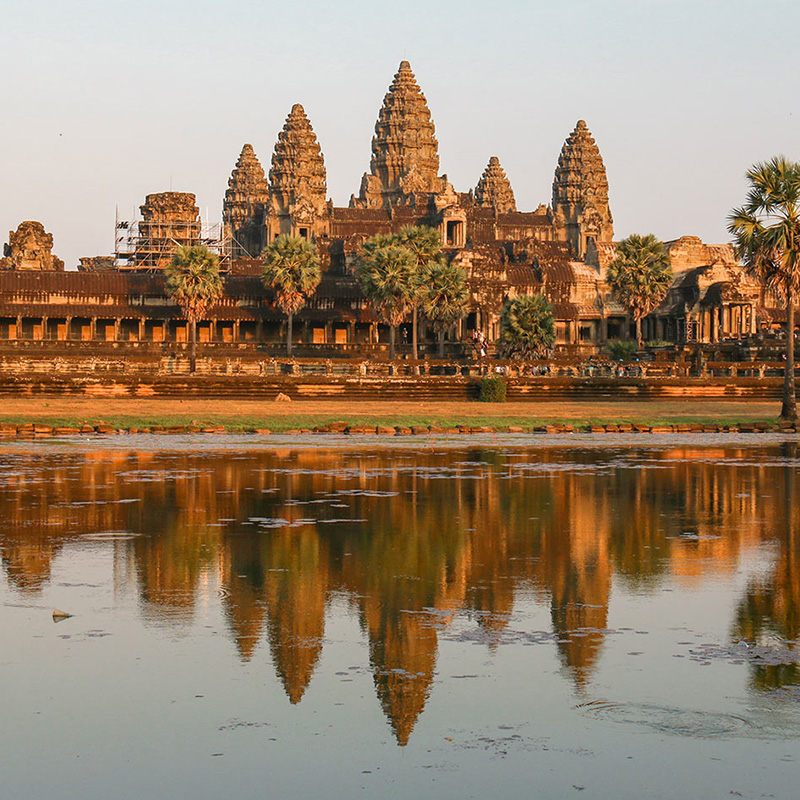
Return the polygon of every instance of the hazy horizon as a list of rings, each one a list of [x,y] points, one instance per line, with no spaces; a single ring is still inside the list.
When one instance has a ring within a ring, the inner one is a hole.
[[[310,0],[289,5],[232,0],[228,3],[141,0],[136,6],[86,0],[65,4],[34,2],[4,9],[0,59],[6,79],[0,94],[7,117],[0,136],[3,181],[0,196],[0,237],[25,219],[39,220],[54,237],[54,251],[71,270],[79,257],[112,253],[115,212],[129,219],[148,193],[170,190],[195,192],[204,221],[218,222],[226,183],[244,142],[252,143],[265,171],[269,169],[273,146],[293,102],[302,102],[321,144],[328,175],[328,194],[336,206],[346,206],[369,165],[370,143],[381,102],[401,59],[409,60],[430,107],[439,143],[440,169],[460,192],[474,187],[492,154],[497,156],[510,179],[521,211],[548,204],[559,150],[578,119],[585,119],[599,146],[607,169],[616,236],[652,232],[664,240],[694,234],[709,242],[726,242],[725,216],[745,198],[744,170],[779,153],[800,159],[800,119],[795,111],[800,83],[793,60],[800,6],[783,0],[765,3],[755,15],[745,2],[633,0],[569,1],[558,4],[509,0],[487,7],[441,0],[434,6],[415,0],[393,7],[348,0],[333,4]]]

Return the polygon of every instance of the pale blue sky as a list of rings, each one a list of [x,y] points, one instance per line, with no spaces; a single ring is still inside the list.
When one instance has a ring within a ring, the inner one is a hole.
[[[511,180],[522,211],[548,202],[559,149],[578,118],[585,118],[599,145],[607,167],[617,236],[649,231],[665,239],[691,233],[710,241],[726,241],[725,214],[744,198],[744,169],[779,152],[800,160],[800,72],[797,65],[800,1],[692,0],[503,0],[475,3],[465,0],[406,0],[396,3],[305,0],[289,3],[205,0],[101,0],[0,0],[0,101],[0,238],[23,219],[39,219],[55,237],[55,252],[74,268],[79,256],[112,252],[115,206],[127,218],[148,193],[169,189],[196,192],[202,211],[218,222],[227,179],[243,143],[249,140],[267,169],[275,139],[293,102],[303,103],[320,141],[327,165],[329,194],[336,205],[346,205],[369,164],[371,134],[382,99],[400,60],[407,57],[429,102],[440,143],[440,166],[460,192],[474,186],[491,155],[497,155]]]

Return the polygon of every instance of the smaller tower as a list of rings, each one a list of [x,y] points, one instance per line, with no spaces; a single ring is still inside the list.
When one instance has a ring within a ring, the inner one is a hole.
[[[265,218],[268,199],[268,187],[264,170],[255,153],[251,144],[246,143],[242,149],[228,183],[223,204],[223,237],[228,242],[229,254],[234,258],[257,258],[265,246]]]
[[[515,197],[510,182],[497,157],[492,156],[477,185],[474,192],[475,203],[480,207],[491,207],[498,213],[507,213],[516,211]]]
[[[320,145],[301,104],[295,104],[287,118],[274,149],[269,176],[269,195],[267,225],[269,238],[273,240],[279,233],[288,233],[309,238],[323,234],[327,231],[329,213],[327,200],[326,171]]]
[[[582,259],[591,241],[613,241],[613,222],[608,201],[608,184],[605,167],[598,148],[584,121],[580,119],[563,146],[558,161],[553,186],[552,208],[554,223],[559,239],[569,243],[574,257]]]

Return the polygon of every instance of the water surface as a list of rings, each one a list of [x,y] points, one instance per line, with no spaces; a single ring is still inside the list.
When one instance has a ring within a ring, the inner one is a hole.
[[[287,438],[268,445],[244,438],[132,437],[97,442],[0,444],[0,620],[3,715],[0,776],[5,796],[17,798],[271,797],[602,798],[795,797],[800,751],[800,485],[796,442],[767,434],[759,436],[609,437],[482,437],[385,444],[330,438],[309,445]],[[54,607],[74,615],[55,624]]]

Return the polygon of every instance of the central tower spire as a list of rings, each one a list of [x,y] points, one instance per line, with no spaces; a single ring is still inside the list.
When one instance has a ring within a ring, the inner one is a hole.
[[[416,201],[415,194],[442,192],[446,186],[446,178],[438,176],[439,160],[435,128],[426,100],[417,83],[408,61],[403,60],[383,101],[372,142],[372,155],[369,172],[363,176],[359,196],[351,200],[351,205],[370,208],[383,208],[395,205],[413,205]]]

